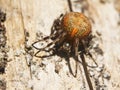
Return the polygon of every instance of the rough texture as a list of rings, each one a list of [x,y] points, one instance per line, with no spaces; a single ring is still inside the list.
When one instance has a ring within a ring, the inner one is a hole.
[[[81,63],[78,69],[79,69],[77,77],[75,78],[70,74],[69,70],[68,65],[65,59],[61,59],[61,57],[55,56],[43,59],[34,57],[33,53],[37,51],[33,47],[32,49],[31,44],[38,39],[42,38],[41,31],[43,35],[50,35],[50,30],[54,20],[62,13],[66,13],[69,9],[68,7],[67,0],[30,0],[0,0],[0,8],[7,13],[6,20],[4,24],[6,28],[7,46],[10,50],[6,52],[8,56],[7,59],[10,62],[7,62],[6,70],[4,74],[0,75],[0,79],[2,82],[6,82],[6,90],[69,90],[89,90],[85,78],[83,69]],[[120,26],[119,5],[113,0],[71,0],[72,4],[73,10],[79,12],[83,11],[85,15],[89,17],[91,21],[92,25],[92,33],[98,35],[98,39],[95,39],[94,42],[101,47],[104,53],[103,56],[97,54],[93,52],[93,56],[100,67],[94,69],[89,67],[89,71],[93,85],[94,85],[95,90],[103,89],[106,90],[120,90],[120,53]],[[71,57],[71,63],[73,71],[75,71],[75,62]],[[91,65],[94,65],[93,61],[86,57],[86,61]],[[44,54],[45,52],[41,53]]]

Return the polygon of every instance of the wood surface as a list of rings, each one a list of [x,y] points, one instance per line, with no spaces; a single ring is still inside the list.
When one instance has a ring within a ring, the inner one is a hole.
[[[49,35],[50,34],[50,30],[54,20],[58,17],[59,17],[61,13],[65,14],[63,13],[69,12],[69,8],[67,0],[0,0],[0,7],[6,14],[6,20],[4,24],[6,28],[7,46],[9,47],[9,51],[7,52],[8,56],[8,61],[5,69],[5,73],[1,75],[0,74],[0,78],[4,78],[6,82],[6,90],[89,90],[85,77],[83,69],[81,64],[76,78],[71,75],[69,71],[67,63],[63,58],[61,62],[58,61],[62,58],[55,55],[55,56],[43,60],[39,58],[34,57],[33,53],[32,54],[33,56],[31,57],[29,52],[26,51],[26,45],[30,47],[32,43],[36,41],[36,33],[38,32],[42,32],[44,36],[45,35]],[[99,69],[98,71],[97,75],[101,75],[98,73],[102,73],[102,75],[99,80],[100,85],[103,85],[104,90],[120,90],[120,25],[119,6],[115,7],[116,3],[114,0],[85,0],[85,2],[74,2],[78,0],[71,0],[72,2],[72,6],[74,11],[80,12],[82,11],[81,6],[85,10],[84,14],[90,18],[92,25],[92,33],[94,34],[97,32],[101,34],[101,41],[97,42],[100,46],[104,53],[103,56],[96,56],[97,61],[98,65],[103,65],[104,63],[104,72],[99,72]],[[98,90],[95,86],[95,80],[97,79],[91,78],[95,90]],[[74,65],[75,67],[73,58],[71,60],[73,70],[75,70]],[[60,73],[56,73],[55,71],[56,67]],[[90,60],[86,57],[88,64]],[[107,79],[107,74],[111,78]],[[29,33],[29,36],[26,35],[26,33]],[[30,67],[29,62],[32,62]],[[37,50],[33,48],[34,52]]]

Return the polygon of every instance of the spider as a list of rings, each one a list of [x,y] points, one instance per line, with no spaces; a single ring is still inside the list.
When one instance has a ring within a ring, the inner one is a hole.
[[[89,77],[87,69],[86,65],[87,66],[89,66],[85,61],[84,55],[89,56],[95,63],[97,68],[97,66],[98,66],[94,59],[89,51],[90,46],[91,48],[91,43],[90,43],[93,37],[93,35],[91,33],[91,24],[89,20],[84,14],[77,12],[71,12],[67,13],[65,15],[61,14],[59,18],[56,19],[53,23],[53,25],[51,29],[51,33],[50,36],[47,36],[42,39],[37,41],[32,44],[32,46],[38,50],[35,54],[36,57],[43,58],[51,56],[56,55],[56,54],[62,57],[65,57],[68,63],[70,72],[75,78],[77,74],[77,67],[79,61],[81,63],[85,66],[83,66],[88,83],[90,88],[92,88],[89,90],[93,90],[93,88],[90,80]],[[71,57],[73,57],[75,59],[76,63],[76,70],[74,75],[73,73],[70,64],[69,59]],[[35,45],[36,43],[49,40],[50,39],[53,41],[49,43],[44,47],[40,48],[35,47]],[[42,51],[49,52],[53,51],[52,52],[50,55],[47,55],[39,56],[38,53]],[[82,62],[78,59],[79,55],[82,61]]]
[[[89,52],[90,42],[91,41],[93,37],[91,33],[91,24],[89,20],[86,16],[81,13],[77,12],[70,12],[68,13],[64,14],[66,15],[61,14],[60,17],[55,20],[51,29],[51,33],[50,36],[47,36],[42,39],[37,41],[32,44],[33,47],[39,50],[35,53],[35,55],[36,57],[43,58],[51,56],[57,54],[60,56],[63,55],[61,56],[65,55],[64,56],[68,55],[69,58],[71,56],[75,58],[75,60],[81,63],[78,59],[79,54],[80,55],[83,56],[81,55],[86,55],[90,56],[95,63],[97,66],[97,64],[93,58],[91,53]],[[47,39],[51,39],[52,41],[52,42],[48,44],[44,47],[43,48],[39,48],[35,47],[35,44],[39,42],[49,40]],[[48,56],[49,55],[38,56],[38,53],[42,51],[44,51],[48,52],[52,51],[52,54]],[[51,49],[50,46],[51,46],[54,45]]]

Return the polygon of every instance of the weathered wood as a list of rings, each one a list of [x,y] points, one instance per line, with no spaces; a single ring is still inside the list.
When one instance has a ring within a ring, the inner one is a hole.
[[[67,90],[65,89],[78,90],[83,89],[85,84],[86,90],[88,90],[87,84],[85,79],[83,70],[80,63],[80,67],[78,73],[77,78],[75,78],[71,75],[64,59],[58,64],[57,60],[61,57],[54,56],[48,60],[44,59],[42,68],[40,65],[41,65],[41,59],[33,56],[32,59],[34,63],[31,64],[31,71],[26,60],[26,56],[29,55],[26,51],[26,42],[28,46],[32,46],[31,45],[35,40],[36,42],[36,33],[40,31],[41,32],[45,35],[49,35],[50,33],[50,29],[52,25],[54,20],[62,13],[66,13],[69,10],[67,0],[0,0],[0,8],[2,8],[2,10],[6,12],[7,16],[7,20],[5,22],[7,41],[7,45],[9,48],[8,56],[8,60],[10,60],[7,65],[6,67],[6,71],[4,75],[4,77],[7,83],[7,90],[31,90],[32,88],[35,90]],[[119,90],[120,88],[120,65],[119,67],[120,61],[120,25],[117,23],[120,22],[120,18],[118,13],[115,8],[113,1],[108,0],[104,3],[98,2],[101,0],[87,0],[86,3],[87,7],[83,7],[86,8],[85,14],[93,20],[92,24],[93,28],[93,33],[97,32],[101,33],[101,42],[98,42],[104,53],[104,56],[97,56],[97,61],[99,65],[104,63],[105,68],[105,72],[101,72],[103,73],[104,84],[108,87],[105,87],[109,90]],[[74,11],[81,11],[80,7],[82,7],[81,3],[79,2],[75,3],[74,0],[72,0],[73,10]],[[74,72],[75,63],[74,60],[70,59],[73,63],[72,67]],[[109,81],[108,79],[107,81],[105,74],[106,76],[107,74],[111,76]],[[59,74],[55,73],[55,68],[59,69]],[[26,32],[29,33],[29,38],[27,35],[26,37]],[[94,79],[92,77],[92,83],[94,83]],[[87,59],[87,62],[89,62],[89,59]],[[27,37],[28,41],[26,41]]]

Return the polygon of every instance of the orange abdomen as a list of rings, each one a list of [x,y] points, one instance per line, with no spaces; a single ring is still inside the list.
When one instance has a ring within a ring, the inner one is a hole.
[[[67,31],[71,38],[76,38],[77,37],[81,39],[82,39],[87,36],[88,36],[91,31],[91,25],[88,18],[84,15],[82,13],[74,12],[69,12],[71,13],[67,13],[66,16],[65,14],[62,20],[62,25],[63,29]]]

